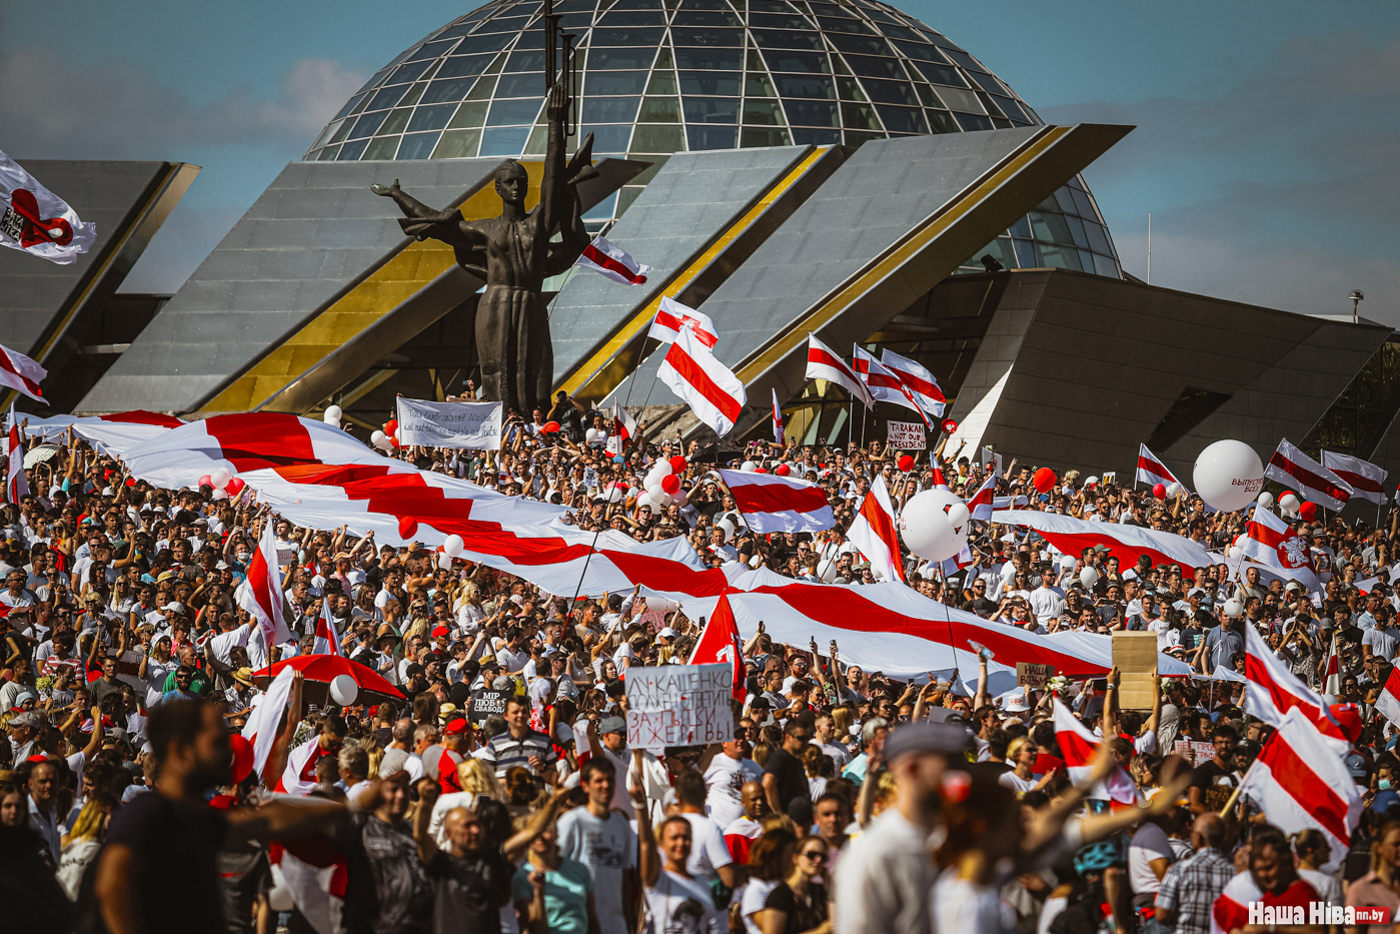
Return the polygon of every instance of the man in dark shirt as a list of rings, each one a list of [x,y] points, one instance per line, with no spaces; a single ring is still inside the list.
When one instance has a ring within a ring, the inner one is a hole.
[[[510,902],[513,867],[502,855],[499,844],[487,839],[474,813],[465,807],[453,808],[446,816],[443,827],[449,848],[445,851],[439,848],[428,829],[431,814],[440,794],[439,785],[426,778],[418,783],[420,802],[413,826],[413,835],[419,859],[414,862],[425,868],[435,893],[432,930],[437,934],[500,934],[500,909]]]
[[[1220,787],[1233,787],[1235,783],[1233,756],[1237,735],[1231,726],[1221,724],[1215,728],[1212,739],[1215,749],[1215,757],[1194,769],[1188,791],[1189,805],[1193,815],[1219,809],[1221,802],[1206,799],[1212,789]]]
[[[765,764],[762,785],[770,807],[776,812],[786,814],[794,799],[810,799],[810,787],[799,755],[812,738],[812,729],[797,719],[792,719],[785,728],[782,746],[771,751]]]
[[[372,812],[359,812],[342,817],[336,830],[334,841],[336,848],[347,855],[347,883],[343,916],[348,934],[426,934],[433,930],[433,887],[419,859],[411,827],[404,817],[409,805],[409,773],[402,770],[381,783],[378,807]]]

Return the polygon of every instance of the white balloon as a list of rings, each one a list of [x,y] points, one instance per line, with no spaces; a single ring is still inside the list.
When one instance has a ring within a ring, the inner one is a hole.
[[[614,483],[609,485],[607,496],[607,501],[614,504],[622,501],[624,497],[624,493],[620,486]]]
[[[1290,513],[1297,510],[1300,504],[1298,497],[1293,492],[1286,492],[1278,499],[1278,504],[1282,510]]]
[[[438,567],[443,570],[450,570],[452,563],[452,558],[444,552],[438,555]]]
[[[643,490],[636,498],[636,506],[639,510],[644,507],[650,507],[654,512],[658,510],[655,502],[647,490]]]
[[[1257,503],[1266,509],[1273,505],[1274,501],[1273,495],[1267,491],[1260,493],[1257,499]]]
[[[284,885],[278,885],[268,892],[268,904],[272,911],[279,912],[289,912],[296,906],[290,889]]]
[[[333,404],[325,408],[325,417],[328,422],[332,420],[339,422],[343,417],[343,410],[341,406]]]
[[[735,525],[732,519],[726,516],[717,522],[717,527],[723,530],[725,539],[726,544],[733,539],[736,531]]]
[[[1100,482],[1100,478],[1097,476],[1090,476],[1085,479],[1084,484],[1087,487],[1091,487],[1095,486]]]
[[[323,414],[323,422],[332,427],[338,429],[342,426],[339,418],[334,416],[329,411]]]
[[[901,536],[912,553],[929,561],[940,562],[958,554],[962,546],[959,535],[949,518],[947,511],[948,505],[939,494],[944,491],[928,490],[916,495],[906,503],[898,521]]]
[[[444,542],[444,553],[453,558],[460,556],[464,550],[464,542],[461,536],[454,534],[447,536]]]
[[[1098,582],[1100,577],[1098,571],[1092,567],[1086,567],[1081,570],[1079,577],[1080,581],[1086,589],[1092,590]]]
[[[385,449],[389,448],[389,443],[387,435],[381,430],[375,430],[370,437],[371,444],[375,447]]]
[[[669,464],[665,464],[666,470],[659,465],[653,468],[644,479],[644,486],[650,488],[654,487],[660,490],[664,477],[670,474]]]
[[[1060,566],[1062,571],[1067,572],[1072,571],[1077,564],[1077,560],[1074,556],[1068,555],[1063,555],[1060,560]]]
[[[1182,484],[1174,480],[1167,488],[1167,495],[1171,498],[1175,498],[1181,495],[1185,489]]]
[[[970,511],[964,502],[958,502],[948,507],[947,514],[949,520],[956,530],[963,530],[970,517]]]
[[[216,501],[224,500],[229,498],[227,491],[223,489],[214,489],[211,498]]]
[[[757,469],[757,465],[752,460],[746,460],[741,466],[741,471],[746,472],[755,472]]]
[[[586,442],[591,444],[598,440],[599,431],[595,428],[588,428],[585,433],[585,438]]]
[[[1244,508],[1261,492],[1263,483],[1263,465],[1258,455],[1249,445],[1237,440],[1225,439],[1208,445],[1196,459],[1193,474],[1194,487],[1208,506],[1223,511],[1234,511]]]
[[[1224,605],[1224,611],[1227,616],[1232,617],[1237,617],[1241,615],[1244,609],[1241,601],[1236,598],[1229,598]]]
[[[657,458],[651,471],[659,477],[672,474],[674,470],[668,458]]]
[[[348,706],[353,704],[358,694],[358,685],[353,677],[348,674],[342,674],[337,676],[330,682],[329,691],[331,701],[340,706]]]
[[[688,497],[685,490],[681,489],[670,497],[672,505],[673,504],[680,507],[685,507],[688,503]]]
[[[664,501],[667,495],[659,483],[653,484],[648,482],[645,486],[645,491],[653,502],[658,504]]]
[[[1228,556],[1232,559],[1238,559],[1242,553],[1242,549],[1237,545],[1231,545],[1228,551]]]
[[[232,473],[227,467],[220,467],[211,472],[210,476],[213,486],[217,489],[221,489],[227,486],[232,477]]]

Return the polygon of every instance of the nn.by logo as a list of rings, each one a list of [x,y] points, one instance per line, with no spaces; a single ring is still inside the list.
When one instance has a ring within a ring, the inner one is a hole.
[[[1305,905],[1273,905],[1254,901],[1247,903],[1250,925],[1348,925],[1390,924],[1391,913],[1389,908],[1376,906],[1357,907],[1341,905],[1320,901],[1313,901]]]

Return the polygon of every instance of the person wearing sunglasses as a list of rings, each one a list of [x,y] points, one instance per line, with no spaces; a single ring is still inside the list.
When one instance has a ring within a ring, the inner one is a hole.
[[[796,847],[784,848],[791,856],[786,873],[765,897],[762,909],[752,915],[752,922],[760,934],[828,934],[832,930],[828,892],[825,882],[829,859],[828,845],[818,836],[805,836],[796,842]]]

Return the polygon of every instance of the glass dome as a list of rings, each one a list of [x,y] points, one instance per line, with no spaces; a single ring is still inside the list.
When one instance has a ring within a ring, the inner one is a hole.
[[[1034,111],[981,63],[941,34],[892,7],[870,0],[562,0],[553,7],[578,50],[579,134],[595,133],[594,153],[651,162],[651,167],[588,214],[591,228],[601,230],[625,211],[670,154],[686,151],[803,144],[856,146],[875,138],[1041,125]],[[495,0],[461,17],[407,50],[373,76],[324,129],[305,156],[306,160],[371,160],[538,156],[545,150],[542,0]],[[1113,241],[1086,186],[1077,177],[970,259],[964,268],[982,270],[978,258],[989,252],[1008,268],[1055,266],[1120,277]]]

